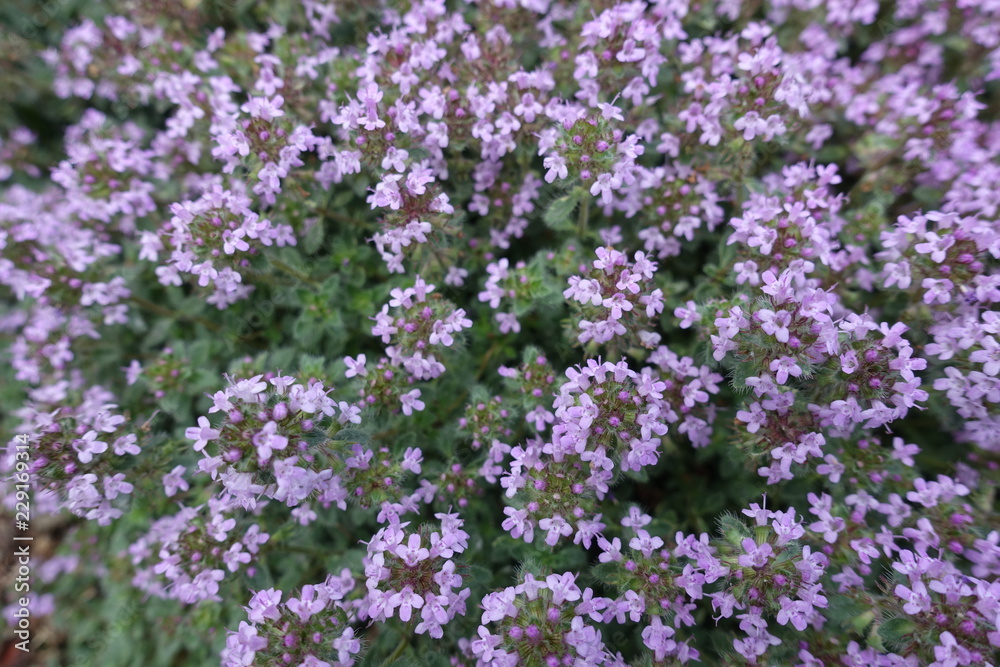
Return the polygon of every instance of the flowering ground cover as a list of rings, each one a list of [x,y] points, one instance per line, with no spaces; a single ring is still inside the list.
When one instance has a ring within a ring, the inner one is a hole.
[[[766,665],[947,667],[996,664],[1000,639],[1000,3],[976,0],[609,1],[529,0],[108,0],[49,2],[0,8],[0,248],[2,583],[0,602],[7,638],[0,665],[192,667]]]

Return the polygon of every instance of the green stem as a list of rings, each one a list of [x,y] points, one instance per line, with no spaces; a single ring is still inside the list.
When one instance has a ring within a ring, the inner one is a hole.
[[[395,437],[398,432],[398,428],[389,428],[375,433],[371,436],[373,440],[380,440],[384,441]]]
[[[221,330],[220,325],[205,318],[198,316],[191,316],[170,309],[142,298],[135,295],[131,295],[127,299],[144,309],[157,314],[161,316],[179,320],[184,320],[197,322],[201,324],[211,331],[216,332]]]
[[[314,287],[318,287],[318,283],[307,275],[277,259],[272,257],[269,260],[271,264],[280,270],[285,272],[299,280]]]
[[[478,369],[475,377],[475,381],[478,382],[482,377],[487,367],[489,362],[492,357],[502,345],[502,341],[496,341],[486,352]]]
[[[390,656],[382,663],[384,667],[392,664],[398,659],[409,644],[410,638],[409,634],[404,634],[396,648]]]
[[[456,409],[461,407],[469,396],[470,392],[466,390],[443,411],[444,417],[441,421],[441,423],[448,423]]]
[[[359,226],[365,228],[369,228],[374,226],[374,223],[351,217],[325,207],[317,207],[317,211],[323,215],[335,221],[354,226]]]
[[[581,238],[586,234],[589,218],[589,211],[591,196],[586,190],[584,190],[577,223],[577,233]]]
[[[286,552],[297,553],[320,558],[329,555],[326,551],[309,547],[295,545],[274,541],[274,547],[269,547],[265,546],[260,549],[266,553],[281,552]]]

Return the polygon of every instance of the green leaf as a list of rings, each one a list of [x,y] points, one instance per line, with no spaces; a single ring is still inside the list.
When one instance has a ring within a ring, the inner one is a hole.
[[[572,215],[578,204],[578,191],[574,190],[569,194],[554,200],[546,210],[543,216],[543,220],[546,225],[552,229],[559,231],[572,230],[574,225]]]
[[[850,623],[854,631],[859,634],[864,635],[872,625],[876,616],[875,612],[872,608],[859,605],[854,606],[850,611],[859,612],[850,618]]]
[[[353,428],[345,428],[340,430],[333,436],[335,440],[347,443],[368,444],[371,439],[369,434],[361,429]]]
[[[344,208],[356,198],[355,192],[349,189],[341,189],[336,195],[332,197],[329,205],[334,210],[340,210]]]
[[[299,372],[303,377],[318,377],[324,374],[325,370],[325,358],[321,356],[315,355],[303,354],[300,359]]]
[[[905,637],[911,635],[915,627],[911,621],[905,618],[893,618],[880,626],[878,630],[878,634],[889,650],[901,643]]]
[[[323,219],[319,219],[311,227],[303,240],[303,249],[305,253],[311,255],[321,248],[323,243],[325,232],[325,225]]]
[[[737,548],[741,548],[742,540],[748,537],[752,537],[752,533],[745,523],[736,516],[727,512],[720,517],[718,521],[719,530],[723,537],[732,545]]]
[[[322,325],[310,314],[304,313],[295,320],[292,329],[293,334],[298,342],[305,347],[313,347],[318,343],[323,334]]]
[[[419,655],[418,663],[423,667],[448,667],[452,664],[449,660],[447,656],[442,653],[426,647]]]

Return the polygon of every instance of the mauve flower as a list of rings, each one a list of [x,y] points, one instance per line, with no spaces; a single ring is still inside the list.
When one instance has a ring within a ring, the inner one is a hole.
[[[194,450],[199,452],[203,450],[209,441],[212,441],[220,436],[220,432],[211,428],[211,425],[206,417],[200,416],[198,419],[198,426],[189,428],[185,431],[185,435],[188,439],[195,440]]]

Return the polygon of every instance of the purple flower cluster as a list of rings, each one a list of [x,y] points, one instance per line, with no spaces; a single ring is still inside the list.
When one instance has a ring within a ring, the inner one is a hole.
[[[134,487],[120,470],[119,458],[138,456],[141,452],[138,436],[126,424],[125,416],[118,414],[114,396],[102,387],[94,386],[81,391],[65,381],[45,392],[35,392],[36,401],[20,410],[18,432],[28,434],[32,452],[27,470],[16,478],[31,479],[43,494],[35,500],[38,511],[49,512],[64,508],[76,515],[106,526],[124,514],[124,498],[133,492]],[[0,462],[0,471],[13,474],[16,461],[16,442],[10,441]],[[71,400],[79,403],[71,407],[66,405]]]
[[[360,423],[359,408],[332,400],[321,382],[312,382],[307,386],[279,373],[265,381],[261,375],[246,379],[230,379],[230,386],[212,396],[213,404],[208,413],[223,413],[226,419],[214,429],[206,416],[198,417],[198,425],[187,429],[184,435],[194,442],[194,450],[203,454],[197,468],[220,483],[227,498],[246,509],[253,509],[262,495],[295,508],[312,497],[325,506],[335,503],[342,505],[348,494],[339,477],[335,476],[323,451],[314,446],[326,440],[325,429],[332,424]],[[299,520],[306,523],[316,515],[306,505],[295,511]]]
[[[480,664],[510,667],[522,664],[556,666],[573,664],[600,665],[616,665],[625,664],[610,654],[603,643],[601,633],[592,623],[601,619],[600,611],[609,601],[595,596],[592,588],[580,589],[575,573],[551,574],[538,578],[530,572],[525,572],[518,585],[488,594],[482,601],[483,614],[476,638],[468,646]],[[488,624],[496,624],[491,630]]]
[[[663,311],[664,303],[662,290],[650,287],[658,264],[647,259],[644,252],[637,250],[631,263],[625,254],[612,248],[598,248],[588,278],[573,275],[569,280],[570,287],[563,292],[564,297],[581,305],[578,340],[581,344],[593,341],[600,344],[607,343],[617,336],[636,335],[640,344],[652,348],[660,342],[660,335],[648,330],[641,324],[652,320]]]
[[[824,435],[847,439],[859,429],[876,429],[905,417],[912,408],[921,409],[928,396],[915,372],[927,368],[926,360],[914,355],[914,349],[904,336],[906,324],[877,323],[868,313],[849,313],[835,321],[833,315],[840,307],[828,291],[812,286],[803,273],[808,266],[798,260],[778,275],[769,269],[762,276],[764,296],[750,303],[737,298],[716,309],[711,342],[716,360],[725,361],[730,354],[735,358],[734,381],[752,390],[752,396],[736,416],[744,424],[749,438],[765,447],[776,462],[759,470],[772,483],[795,476],[790,467],[811,457],[823,458]],[[692,302],[674,312],[687,327],[703,317]],[[810,389],[821,379],[822,396]]]
[[[293,509],[291,514],[304,526],[317,519],[312,500],[325,508],[335,505],[343,510],[352,498],[369,505],[389,499],[399,500],[401,491],[398,481],[408,472],[420,473],[422,456],[420,448],[409,448],[401,462],[387,458],[388,450],[360,444],[353,426],[361,423],[360,408],[343,401],[335,402],[322,382],[314,380],[305,385],[279,371],[246,379],[230,378],[228,387],[209,397],[214,401],[209,413],[222,412],[226,418],[215,429],[207,417],[198,417],[198,425],[186,429],[185,436],[194,442],[194,450],[203,453],[197,469],[221,485],[220,498],[248,510],[256,508],[263,498],[274,499]],[[168,491],[186,484],[182,467],[163,480]]]
[[[213,497],[205,504],[194,507],[181,506],[176,514],[157,519],[147,532],[128,547],[127,552],[136,571],[132,584],[149,594],[187,604],[194,604],[204,601],[222,601],[219,595],[220,585],[228,573],[236,572],[245,566],[251,569],[253,559],[271,536],[255,524],[237,526],[246,521],[237,521],[238,507],[232,498]]]
[[[393,367],[401,367],[415,380],[430,380],[438,377],[445,371],[445,367],[433,353],[430,346],[451,347],[456,343],[455,335],[472,326],[464,309],[456,307],[433,292],[436,287],[417,276],[415,284],[404,289],[394,288],[391,292],[391,299],[374,318],[375,324],[372,328],[372,335],[379,336],[383,343],[393,343],[386,348],[389,362]],[[390,314],[389,308],[399,309],[398,314],[394,316]],[[404,410],[408,403],[404,398]]]
[[[504,511],[508,517],[503,526],[513,537],[532,542],[536,526],[546,532],[545,543],[553,547],[561,538],[575,535],[574,542],[588,544],[603,526],[596,508],[609,491],[616,467],[623,471],[638,471],[659,461],[661,436],[667,432],[666,413],[667,405],[662,402],[665,385],[650,367],[637,374],[623,361],[616,363],[591,361],[588,365],[567,371],[568,381],[562,385],[554,404],[555,411],[550,442],[535,438],[510,450],[512,458],[500,482],[508,498],[516,499],[521,508],[507,507]]]
[[[296,595],[283,600],[284,592],[274,588],[256,591],[246,607],[248,621],[241,621],[238,630],[229,634],[221,658],[222,667],[251,667],[280,664],[293,664],[305,667],[351,667],[362,650],[362,644],[351,624],[357,617],[357,600],[348,599],[356,583],[349,569],[344,569],[338,575],[330,574],[322,584],[304,586]]]
[[[440,639],[443,635],[443,627],[457,615],[465,615],[466,601],[472,591],[467,587],[462,589],[463,577],[453,558],[467,549],[469,536],[462,528],[463,520],[455,513],[439,513],[434,516],[440,520],[440,531],[422,528],[419,532],[406,532],[409,522],[400,522],[395,514],[390,514],[388,525],[379,530],[368,543],[368,551],[365,561],[367,593],[361,604],[359,617],[382,623],[395,615],[404,623],[420,618],[413,632]]]
[[[142,232],[140,258],[156,262],[166,247],[170,249],[169,259],[155,270],[158,278],[163,285],[182,285],[182,274],[189,274],[202,287],[213,285],[215,292],[205,299],[221,309],[249,296],[253,286],[245,285],[239,269],[250,265],[248,257],[258,254],[260,247],[296,245],[296,236],[288,225],[275,225],[251,210],[251,200],[243,193],[223,189],[217,184],[205,190],[198,199],[174,204],[169,225],[158,233]]]

